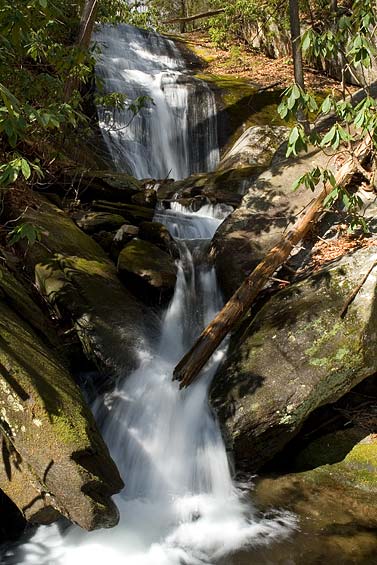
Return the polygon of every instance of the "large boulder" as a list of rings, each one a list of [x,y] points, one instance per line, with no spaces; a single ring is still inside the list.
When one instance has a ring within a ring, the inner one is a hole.
[[[219,281],[225,296],[230,296],[239,286],[244,279],[273,246],[278,243],[287,227],[295,221],[297,215],[308,203],[314,196],[309,190],[301,188],[294,193],[291,186],[299,177],[316,166],[326,168],[333,167],[330,159],[320,151],[311,151],[295,160],[282,160],[276,159],[272,166],[254,181],[243,198],[241,206],[230,215],[221,225],[214,236],[209,254],[214,258]]]
[[[261,167],[267,168],[271,163],[273,157],[279,147],[284,141],[287,136],[288,128],[281,126],[251,126],[245,130],[241,136],[231,148],[223,157],[218,166],[218,170],[223,170],[232,168],[253,167],[253,165],[259,173]]]
[[[239,467],[254,471],[275,455],[298,431],[309,414],[319,406],[333,402],[346,393],[359,382],[377,371],[376,337],[377,333],[377,305],[376,300],[377,270],[375,266],[343,317],[342,312],[347,298],[377,260],[377,252],[374,246],[344,257],[334,264],[276,294],[249,323],[245,323],[240,334],[233,337],[227,362],[214,380],[211,390],[211,400],[232,447]]]
[[[59,317],[75,328],[88,356],[97,363],[100,369],[110,373],[115,373],[136,367],[138,360],[138,350],[144,338],[144,329],[142,321],[144,314],[144,306],[124,288],[117,275],[116,268],[102,249],[94,240],[82,231],[77,226],[64,212],[39,196],[37,205],[30,206],[23,218],[41,229],[41,241],[28,248],[25,257],[26,264],[35,272],[36,282],[41,292],[51,304]]]
[[[118,258],[118,270],[127,285],[139,295],[148,301],[148,295],[153,297],[156,295],[163,297],[171,295],[175,287],[177,273],[177,269],[174,258],[169,254],[150,242],[139,239],[134,239],[123,248]]]
[[[120,476],[97,429],[94,419],[81,394],[61,359],[48,343],[48,336],[42,326],[43,316],[36,305],[32,306],[28,293],[22,291],[18,282],[3,267],[1,281],[13,279],[15,293],[10,289],[0,295],[0,423],[2,434],[2,458],[0,466],[0,488],[16,504],[27,520],[36,523],[50,523],[62,515],[88,530],[116,525],[119,513],[110,498],[124,486]],[[12,308],[20,309],[18,301],[22,296],[25,303],[24,318]],[[33,327],[26,319],[29,313]]]

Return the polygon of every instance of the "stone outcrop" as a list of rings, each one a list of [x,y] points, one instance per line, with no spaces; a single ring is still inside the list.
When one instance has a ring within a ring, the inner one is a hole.
[[[252,184],[243,198],[241,206],[232,213],[221,225],[215,235],[211,245],[210,254],[214,258],[219,281],[226,297],[230,296],[240,285],[244,279],[266,254],[281,238],[283,233],[313,197],[312,193],[306,189],[302,188],[293,193],[292,188],[293,183],[303,174],[315,166],[326,168],[333,166],[329,157],[318,151],[313,151],[293,161],[277,159],[268,170],[261,174]]]
[[[288,128],[281,126],[252,126],[247,128],[237,141],[223,157],[218,166],[218,170],[224,170],[234,168],[251,167],[255,167],[257,172],[262,168],[267,168],[271,163],[273,157],[280,145],[283,143],[287,136]]]
[[[88,212],[80,215],[79,217],[75,218],[77,225],[86,233],[90,234],[94,234],[103,231],[113,231],[117,230],[127,222],[124,217],[118,214],[114,214],[103,212]]]
[[[122,488],[123,484],[118,472],[98,431],[93,417],[56,349],[53,333],[42,313],[22,286],[8,270],[1,266],[0,292],[0,424],[2,447],[2,460],[0,466],[0,488],[18,507],[28,521],[35,523],[50,523],[62,515],[86,529],[114,526],[118,520],[118,512],[110,497]]]
[[[170,254],[175,258],[179,258],[179,250],[177,244],[171,235],[168,229],[162,224],[158,222],[143,222],[140,224],[139,237],[144,240],[152,243],[161,249],[161,250]]]
[[[37,204],[27,210],[24,219],[38,226],[42,234],[42,240],[29,248],[25,256],[26,263],[35,273],[36,281],[40,290],[54,308],[59,318],[74,327],[89,358],[96,362],[101,369],[109,373],[116,373],[135,367],[138,362],[137,351],[144,338],[144,330],[142,322],[144,310],[143,305],[125,289],[118,278],[115,266],[97,243],[77,227],[73,221],[60,209],[40,197]]]
[[[175,199],[180,201],[185,205],[190,205],[195,209],[207,203],[222,203],[232,206],[238,206],[242,199],[242,194],[258,176],[270,165],[277,150],[284,141],[287,131],[286,127],[272,126],[254,126],[247,129],[223,158],[216,170],[212,172],[195,174],[183,180],[161,184],[157,191],[157,198],[163,201]]]
[[[177,270],[174,258],[169,254],[150,242],[139,239],[134,239],[124,247],[119,256],[118,261],[118,270],[126,285],[146,301],[156,294],[163,298],[172,294],[176,283]]]
[[[376,301],[377,267],[373,268],[365,283],[349,306],[345,316],[341,315],[346,299],[377,259],[376,247],[372,246],[349,255],[306,279],[291,286],[275,295],[250,322],[244,324],[238,335],[233,337],[227,362],[214,380],[211,391],[211,401],[223,426],[239,466],[254,471],[275,455],[298,431],[309,414],[319,406],[335,401],[365,378],[377,371],[377,358],[375,344],[377,334]]]

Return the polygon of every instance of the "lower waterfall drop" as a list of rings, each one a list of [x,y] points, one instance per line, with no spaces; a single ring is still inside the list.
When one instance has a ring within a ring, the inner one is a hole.
[[[120,523],[116,528],[88,533],[72,526],[61,532],[58,525],[40,528],[30,541],[25,543],[7,558],[6,564],[71,565],[104,565],[214,565],[236,550],[269,543],[288,535],[295,526],[295,518],[287,512],[268,519],[257,515],[248,498],[232,481],[226,452],[218,424],[213,417],[207,401],[208,386],[225,352],[225,346],[214,355],[199,381],[184,391],[179,391],[177,383],[172,382],[172,369],[206,323],[210,321],[221,306],[221,298],[214,269],[205,260],[205,249],[216,228],[225,216],[221,207],[205,207],[193,214],[173,204],[171,210],[157,212],[156,219],[166,225],[177,239],[181,252],[174,296],[162,319],[160,341],[146,351],[140,351],[140,367],[121,382],[115,391],[106,395],[97,405],[97,414],[107,412],[103,427],[104,436],[127,486],[115,499],[121,514]]]

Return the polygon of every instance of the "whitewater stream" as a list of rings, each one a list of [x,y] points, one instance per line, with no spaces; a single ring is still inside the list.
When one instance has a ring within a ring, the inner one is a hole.
[[[276,513],[275,517],[264,518],[255,512],[249,501],[248,494],[232,482],[227,455],[220,431],[207,402],[208,385],[225,352],[225,347],[216,353],[199,382],[182,392],[172,378],[173,368],[205,324],[210,321],[221,306],[221,298],[214,270],[206,261],[205,249],[227,210],[221,207],[205,206],[194,214],[173,203],[172,209],[157,212],[155,219],[165,224],[177,240],[181,251],[176,288],[170,304],[162,316],[159,341],[139,352],[140,366],[113,391],[98,401],[95,411],[103,422],[103,434],[126,485],[122,493],[115,497],[121,516],[120,523],[116,528],[87,533],[74,526],[65,530],[59,525],[39,528],[31,540],[8,553],[5,564],[66,565],[104,565],[194,565],[213,564],[242,547],[254,547],[286,536],[296,524],[291,514]]]

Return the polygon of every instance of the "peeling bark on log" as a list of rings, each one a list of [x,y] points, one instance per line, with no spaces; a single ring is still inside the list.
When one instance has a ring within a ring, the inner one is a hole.
[[[326,184],[320,193],[310,205],[305,213],[297,221],[282,239],[280,243],[271,249],[265,257],[249,275],[215,318],[204,330],[189,352],[183,357],[174,370],[173,379],[180,381],[180,388],[188,387],[197,377],[199,373],[221,342],[250,308],[254,301],[269,279],[278,268],[285,263],[294,247],[303,239],[315,222],[323,208],[323,202],[332,189],[332,185]],[[337,185],[344,187],[348,185],[357,170],[354,157],[362,164],[372,151],[372,143],[370,137],[357,145],[352,156],[345,162],[335,175]]]

